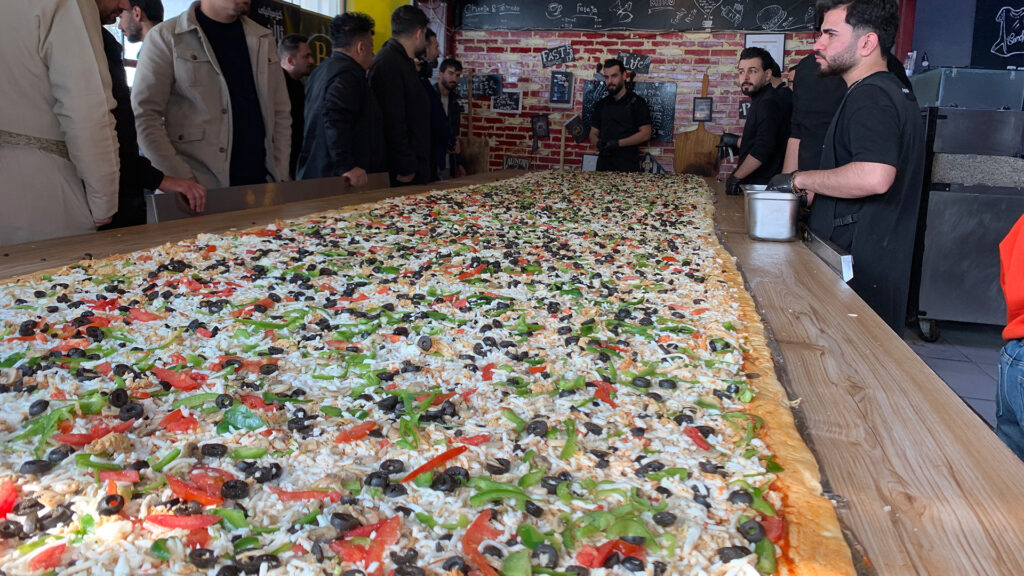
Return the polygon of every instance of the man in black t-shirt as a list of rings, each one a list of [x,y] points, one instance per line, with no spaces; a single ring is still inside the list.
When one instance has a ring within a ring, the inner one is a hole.
[[[592,116],[589,139],[599,150],[597,171],[640,172],[639,154],[639,146],[650,141],[652,126],[651,114],[647,101],[627,88],[624,64],[619,59],[607,59],[602,68],[608,95],[595,104]]]
[[[740,87],[743,94],[751,98],[751,104],[747,114],[739,150],[738,166],[726,182],[726,191],[730,194],[739,194],[739,184],[766,184],[770,178],[780,172],[785,154],[785,146],[789,134],[790,108],[778,95],[770,82],[771,70],[774,60],[766,50],[756,47],[744,48],[740,55],[739,66]]]
[[[798,64],[793,74],[793,113],[790,133],[783,170],[788,173],[797,170],[814,170],[820,167],[821,156],[825,135],[842,99],[846,92],[847,87],[841,76],[822,76],[814,53],[802,59]]]
[[[781,174],[770,182],[769,188],[806,193],[811,204],[810,227],[817,236],[830,240],[853,255],[854,277],[849,284],[895,332],[901,335],[906,322],[909,287],[924,168],[924,127],[916,100],[894,75],[887,71],[886,55],[892,50],[899,18],[896,0],[824,0],[817,5],[824,14],[821,36],[815,45],[815,54],[824,74],[841,75],[849,88],[825,137],[821,170]]]

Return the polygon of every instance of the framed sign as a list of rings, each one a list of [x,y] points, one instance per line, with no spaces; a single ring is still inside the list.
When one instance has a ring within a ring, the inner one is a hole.
[[[535,115],[531,117],[531,128],[532,134],[535,139],[550,137],[550,127],[548,115],[544,114],[542,115]]]
[[[584,143],[588,137],[581,115],[575,115],[566,123],[565,127],[569,134],[577,144]]]
[[[522,110],[522,92],[507,90],[491,98],[491,112],[520,113]]]
[[[693,100],[693,122],[711,122],[713,118],[713,97],[695,97]]]
[[[530,170],[531,162],[529,158],[516,156],[505,156],[503,160],[503,169],[511,169]]]
[[[542,67],[547,67],[574,61],[574,53],[571,44],[567,44],[552,48],[541,51]]]
[[[549,104],[559,106],[568,106],[572,104],[573,92],[573,73],[562,71],[552,71],[551,75],[549,95]]]
[[[745,34],[745,47],[759,47],[768,51],[781,69],[785,69],[784,62],[785,34],[777,33],[771,33],[767,34]]]
[[[598,154],[584,154],[582,160],[582,171],[596,171],[597,169]]]

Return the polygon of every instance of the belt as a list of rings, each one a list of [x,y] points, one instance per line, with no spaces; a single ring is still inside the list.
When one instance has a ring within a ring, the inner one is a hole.
[[[857,222],[857,214],[850,214],[833,220],[833,227],[840,227],[852,224]]]
[[[11,132],[0,129],[0,145],[7,145],[20,147],[33,148],[50,154],[66,160],[70,162],[70,158],[67,146],[64,141],[45,138]]]

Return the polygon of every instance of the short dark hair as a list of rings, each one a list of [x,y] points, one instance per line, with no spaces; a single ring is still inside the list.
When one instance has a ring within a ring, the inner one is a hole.
[[[429,20],[425,13],[417,7],[410,5],[399,6],[391,15],[391,25],[393,37],[402,37],[411,35],[420,29],[428,28]]]
[[[372,17],[364,13],[356,12],[346,12],[335,17],[330,24],[330,36],[334,49],[348,49],[357,41],[367,36],[373,36],[375,23]]]
[[[770,68],[772,76],[776,78],[781,78],[782,73],[779,65],[773,58],[771,64]]]
[[[625,65],[620,59],[616,58],[610,58],[605,60],[603,64],[602,71],[604,71],[612,67],[619,67],[621,72],[625,73]]]
[[[775,63],[774,59],[768,51],[760,47],[747,47],[742,50],[739,57],[739,60],[744,60],[756,58],[761,61],[762,70],[770,70]]]
[[[278,45],[278,57],[283,60],[287,56],[296,56],[302,43],[308,43],[308,39],[306,36],[298,34],[291,34],[284,36]]]
[[[155,24],[161,23],[164,19],[164,8],[161,0],[130,0],[130,5],[133,7],[139,7],[143,14],[145,14],[146,18]]]
[[[895,42],[899,21],[898,5],[896,0],[819,0],[815,9],[822,19],[827,11],[842,7],[846,7],[847,12],[844,21],[860,33],[873,32],[878,36],[881,52],[883,56],[891,52]]]
[[[443,73],[449,68],[454,68],[458,72],[462,72],[463,68],[462,64],[459,60],[452,58],[445,58],[441,63],[439,67],[439,73]]]
[[[429,27],[427,27],[426,30],[425,34],[425,38],[428,40],[437,36],[435,32]]]

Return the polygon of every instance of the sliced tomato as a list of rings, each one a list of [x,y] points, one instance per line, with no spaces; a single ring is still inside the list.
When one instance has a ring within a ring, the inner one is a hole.
[[[384,553],[388,547],[396,544],[400,536],[401,516],[397,515],[377,523],[360,527],[345,534],[345,539],[333,541],[330,545],[331,549],[346,562],[361,563],[365,566],[377,564],[377,569],[370,573],[374,576],[380,576],[383,572],[383,561]],[[372,538],[372,542],[368,546],[354,543],[350,539],[357,538]]]
[[[641,545],[631,544],[620,539],[616,539],[607,542],[598,547],[588,546],[583,546],[577,554],[576,559],[577,564],[589,568],[598,568],[602,567],[609,556],[613,553],[617,552],[623,556],[631,556],[642,559],[645,559],[645,548]]]
[[[120,307],[119,299],[115,298],[114,299],[100,300],[83,300],[83,303],[90,309],[96,311],[110,311],[115,310]]]
[[[491,512],[489,509],[481,512],[469,527],[462,539],[461,546],[463,554],[486,576],[499,576],[498,572],[488,563],[486,556],[479,551],[480,544],[486,539],[493,540],[501,535],[502,531],[490,526]]]
[[[287,491],[269,487],[269,490],[273,493],[283,502],[306,501],[317,501],[328,500],[333,503],[339,502],[341,498],[340,492],[334,491],[321,491],[317,490],[297,491]]]
[[[193,469],[189,474],[189,478],[191,482],[208,494],[215,496],[220,496],[222,486],[225,482],[236,479],[234,475],[227,471],[213,467],[200,466]]]
[[[97,372],[109,378],[112,373],[112,367],[109,362],[104,362],[95,366],[94,369]]]
[[[785,538],[785,520],[780,516],[773,517],[769,516],[765,516],[759,521],[765,530],[765,534],[771,542],[778,543]]]
[[[98,477],[101,482],[121,482],[136,483],[140,481],[140,474],[138,470],[127,470],[119,471],[103,470],[98,472]]]
[[[184,416],[182,410],[178,409],[168,414],[162,418],[159,424],[163,429],[169,432],[186,432],[191,431],[198,427],[198,420],[192,416]]]
[[[491,381],[493,377],[494,372],[498,366],[493,363],[489,363],[481,367],[481,376],[484,381]]]
[[[685,435],[689,438],[700,448],[704,450],[709,450],[713,447],[696,428],[692,426],[686,426],[683,431]]]
[[[478,446],[487,442],[491,441],[491,435],[487,434],[478,435],[467,437],[461,437],[456,439],[456,442],[470,446]]]
[[[200,383],[194,379],[191,371],[176,372],[165,368],[154,367],[150,370],[160,381],[165,381],[173,388],[184,391],[190,391],[200,388]]]
[[[89,347],[91,343],[88,339],[82,338],[74,338],[62,341],[55,346],[51,347],[50,351],[58,351],[65,353],[74,348],[82,349],[83,350]]]
[[[0,519],[6,519],[7,515],[13,508],[17,500],[17,489],[14,483],[10,481],[5,481],[0,486]]]
[[[240,401],[249,408],[253,410],[268,411],[274,411],[278,409],[278,406],[273,404],[267,404],[261,397],[253,395],[246,395],[239,397]]]
[[[588,383],[594,384],[597,388],[597,390],[594,395],[595,398],[605,403],[614,408],[617,408],[617,404],[612,400],[610,394],[615,391],[615,387],[611,383],[603,381],[592,381]]]
[[[66,444],[77,447],[82,447],[113,432],[123,433],[134,425],[135,419],[111,426],[102,422],[93,425],[89,432],[85,433],[64,433],[53,436],[53,441],[62,444]]]
[[[433,458],[411,472],[402,479],[402,483],[412,480],[423,473],[438,467],[448,461],[464,453],[469,448],[463,445],[452,448]]]
[[[47,337],[45,334],[37,333],[31,336],[15,336],[4,339],[4,343],[17,342],[29,342],[33,341],[42,343],[47,341]]]
[[[196,334],[202,337],[207,338],[212,338],[213,334],[208,328],[201,327],[196,330]]]
[[[335,439],[336,443],[345,443],[360,440],[368,436],[371,430],[372,430],[376,427],[376,423],[371,421],[366,421],[348,428],[341,431]]]
[[[135,307],[129,308],[129,314],[133,320],[141,322],[149,322],[163,319],[163,317],[157,314]]]
[[[173,514],[153,514],[146,517],[144,520],[165,528],[190,530],[205,529],[220,521],[222,517],[215,515],[195,515],[181,516]]]
[[[212,494],[201,488],[184,480],[178,478],[172,475],[167,475],[166,478],[169,486],[174,494],[178,497],[184,500],[192,500],[197,502],[204,506],[214,506],[222,504],[225,500],[218,494]]]
[[[50,570],[56,567],[60,564],[61,558],[67,547],[66,543],[61,543],[47,548],[36,554],[29,562],[29,567],[30,571]]]
[[[453,392],[451,393],[447,393],[439,394],[434,397],[431,402],[431,406],[436,406],[442,404],[446,400],[450,399],[457,394]],[[415,397],[416,402],[421,402],[425,400],[430,397],[430,394],[421,394]]]
[[[345,341],[339,340],[327,340],[325,343],[326,346],[333,349],[338,349],[343,350],[352,345],[351,343]]]

